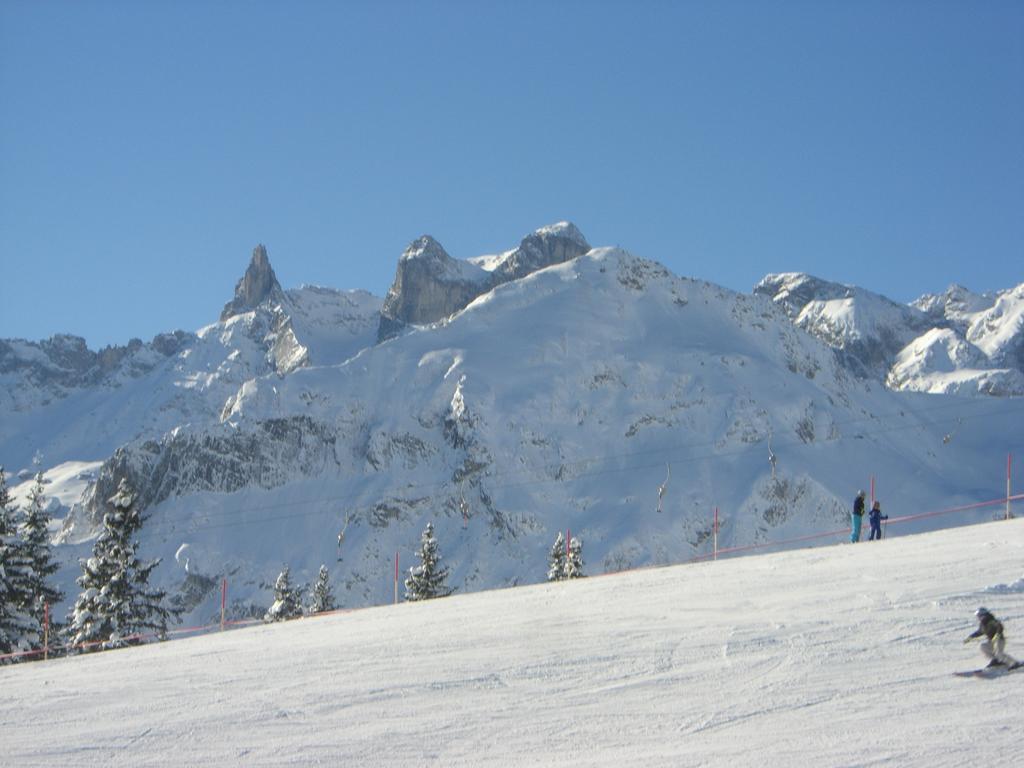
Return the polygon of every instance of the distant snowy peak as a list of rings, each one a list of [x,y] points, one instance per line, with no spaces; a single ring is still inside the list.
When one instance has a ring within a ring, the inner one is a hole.
[[[991,362],[984,353],[953,329],[933,328],[907,345],[898,355],[888,375],[886,383],[891,389],[939,394],[982,394],[994,396],[1011,396],[1024,394],[1024,374],[1015,369],[991,367]]]
[[[967,338],[981,349],[996,364],[1015,368],[1024,372],[1024,283],[1014,288],[998,293],[992,306],[987,308],[971,317],[967,332]]]
[[[225,305],[220,317],[222,321],[240,313],[252,310],[265,302],[283,299],[284,293],[270,264],[265,246],[259,244],[253,251],[251,262],[245,273],[236,285],[234,298]]]
[[[936,321],[948,320],[954,322],[964,323],[965,328],[971,317],[992,307],[995,302],[995,297],[990,294],[977,294],[962,286],[953,284],[942,294],[926,294],[910,304],[924,312]]]
[[[882,380],[891,388],[900,390],[1002,396],[1024,394],[1024,285],[996,294],[976,294],[957,284],[941,295],[926,295],[906,306],[869,291],[826,281],[801,273],[767,275],[753,290],[772,299],[800,327],[825,341],[836,350],[844,364],[858,375]]]
[[[463,260],[453,259],[434,238],[424,235],[410,244],[399,260],[395,278],[382,307],[378,335],[380,342],[392,338],[409,325],[421,325],[439,321],[465,308],[470,302],[501,284],[524,277],[540,269],[568,261],[589,251],[590,246],[577,227],[569,222],[560,222],[540,229],[525,237],[517,248],[497,256],[486,256]]]
[[[108,346],[97,351],[89,350],[84,338],[62,334],[37,342],[18,339],[0,340],[0,409],[11,411],[25,411],[66,397],[70,392],[92,387],[113,386],[144,376],[168,358],[172,357],[195,342],[195,335],[181,331],[157,335],[149,344],[133,338],[126,346]]]
[[[924,329],[929,325],[927,317],[918,309],[897,303],[881,295],[860,288],[827,281],[810,275],[799,273],[767,275],[754,289],[754,293],[768,296],[802,327],[812,332],[820,330],[833,334],[832,345],[840,347],[851,341],[881,335],[888,328],[899,326]]]
[[[895,357],[908,343],[931,326],[928,317],[918,309],[899,304],[872,292],[850,286],[829,282],[800,272],[766,276],[754,289],[755,294],[765,295],[783,308],[796,325],[821,339],[840,352],[844,363],[859,375],[884,380]]]
[[[813,302],[817,302],[852,298],[855,289],[850,286],[823,280],[807,274],[790,272],[766,275],[755,287],[752,293],[766,296],[783,309],[790,318],[795,320],[806,306]]]

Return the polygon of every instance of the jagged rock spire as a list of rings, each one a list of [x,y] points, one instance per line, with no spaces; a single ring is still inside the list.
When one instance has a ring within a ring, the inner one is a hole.
[[[251,310],[270,298],[283,297],[283,291],[270,264],[265,246],[261,244],[254,248],[251,261],[244,275],[236,285],[234,299],[225,305],[220,318],[223,321],[237,314]]]

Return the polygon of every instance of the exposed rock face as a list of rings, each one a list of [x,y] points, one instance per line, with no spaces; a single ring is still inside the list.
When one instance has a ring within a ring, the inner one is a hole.
[[[336,469],[335,447],[336,435],[330,427],[304,416],[262,420],[249,430],[212,429],[205,431],[175,431],[156,441],[137,442],[118,449],[103,466],[76,518],[69,518],[64,529],[97,523],[102,517],[104,501],[114,494],[110,489],[124,479],[137,491],[139,508],[147,509],[172,496],[199,491],[229,493],[247,487],[274,488],[298,477],[316,476]]]
[[[377,340],[382,341],[395,335],[406,325],[434,322],[462,309],[475,298],[493,287],[492,274],[467,262],[453,259],[436,240],[426,234],[413,242],[402,255],[397,268],[395,280],[388,293],[381,310],[381,319]]]
[[[433,323],[463,309],[476,298],[503,283],[519,279],[546,267],[565,262],[588,252],[591,247],[575,225],[566,221],[538,230],[524,238],[518,247],[496,259],[462,261],[450,257],[438,242],[429,236],[423,236],[409,246],[400,259],[395,278],[383,305],[378,332],[378,340],[383,341],[396,335],[407,325]]]
[[[267,300],[283,300],[284,294],[271,266],[264,246],[260,243],[253,251],[251,262],[244,275],[236,285],[234,299],[225,305],[220,317],[222,321],[240,313],[252,310]]]
[[[568,222],[561,223],[540,229],[524,238],[516,249],[511,252],[493,271],[496,283],[502,283],[521,278],[538,270],[573,259],[590,251],[591,247],[577,227]]]

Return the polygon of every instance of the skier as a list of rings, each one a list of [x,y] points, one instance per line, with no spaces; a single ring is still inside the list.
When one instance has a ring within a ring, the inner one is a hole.
[[[865,492],[861,489],[855,498],[851,522],[851,543],[856,543],[860,540],[860,535],[865,502]]]
[[[1004,652],[1005,642],[1002,623],[998,620],[984,607],[979,607],[975,614],[979,621],[979,628],[964,640],[965,644],[985,634],[987,640],[981,643],[980,649],[986,657],[990,659],[988,667],[1001,666],[1013,668],[1020,663]]]
[[[887,520],[889,516],[881,514],[880,502],[876,500],[873,504],[872,508],[869,514],[870,532],[868,541],[877,539],[881,540],[882,536],[881,525],[881,520]]]

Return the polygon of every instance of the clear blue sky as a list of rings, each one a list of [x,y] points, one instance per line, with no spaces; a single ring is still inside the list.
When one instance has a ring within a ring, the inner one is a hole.
[[[261,241],[284,287],[315,284],[385,293],[404,245],[425,232],[434,235],[456,258],[501,251],[540,225],[572,219],[594,245],[619,245],[681,273],[747,292],[766,272],[805,271],[907,301],[958,282],[980,292],[1024,282],[1024,3],[1018,2],[346,2],[64,2],[1,0],[0,19],[0,337],[43,338],[60,331],[83,335],[93,348],[178,328],[193,330],[215,320]]]

